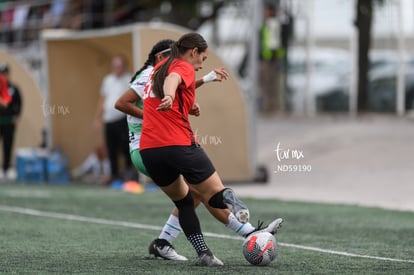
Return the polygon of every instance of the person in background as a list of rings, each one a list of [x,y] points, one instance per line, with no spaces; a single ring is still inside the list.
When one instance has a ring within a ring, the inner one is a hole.
[[[280,24],[275,14],[275,8],[272,4],[267,4],[264,10],[264,21],[260,31],[260,73],[259,77],[261,88],[261,93],[259,101],[259,110],[263,113],[271,113],[280,110],[282,106],[278,81],[278,59],[279,50],[281,45],[280,40]]]
[[[72,178],[83,182],[100,183],[105,183],[109,181],[111,177],[111,173],[110,162],[108,157],[107,150],[105,143],[102,138],[99,137],[96,144],[93,149],[82,163],[82,164],[74,169],[71,174]]]
[[[126,59],[121,55],[117,55],[112,58],[111,69],[112,67],[112,72],[104,78],[101,86],[100,97],[95,118],[95,127],[98,129],[104,129],[104,135],[111,168],[111,177],[107,184],[114,180],[123,178],[127,180],[133,179],[133,170],[129,152],[128,127],[125,114],[119,111],[114,108],[115,103],[120,96],[129,88],[129,81],[131,77],[130,73],[127,72],[127,66]],[[125,161],[125,166],[126,170],[123,176],[120,174],[118,162],[118,152],[121,152]]]
[[[87,16],[84,12],[84,9],[85,1],[81,0],[71,0],[73,1],[68,1],[64,8],[64,10],[61,16],[60,25],[61,28],[69,29],[78,30],[84,29],[86,20],[87,20]]]
[[[14,43],[16,47],[21,47],[25,45],[26,36],[27,32],[27,27],[30,9],[30,6],[28,1],[20,1],[15,4],[15,6],[12,24],[11,23],[12,30],[14,34]]]
[[[3,176],[7,179],[7,173],[9,169],[15,133],[15,129],[21,112],[22,105],[22,101],[20,91],[18,87],[10,81],[10,70],[9,65],[4,63],[5,64],[0,64],[0,74],[1,78],[0,83],[4,83],[0,85],[1,93],[0,106],[0,137],[3,141]]]

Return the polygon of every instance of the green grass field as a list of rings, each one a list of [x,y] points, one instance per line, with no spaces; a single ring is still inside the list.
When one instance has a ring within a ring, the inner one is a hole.
[[[266,267],[251,266],[243,258],[241,246],[242,241],[234,238],[235,234],[211,217],[202,206],[197,210],[204,232],[227,235],[223,238],[207,235],[206,241],[216,256],[226,264],[222,268],[194,267],[195,253],[182,233],[174,244],[180,253],[190,258],[190,262],[172,262],[149,257],[147,250],[148,243],[157,236],[172,207],[172,203],[159,191],[143,193],[139,195],[97,187],[72,184],[67,186],[0,184],[0,273],[29,274],[67,273],[94,274],[414,274],[414,213],[353,206],[291,202],[275,200],[244,199],[249,206],[253,224],[259,219],[269,222],[274,218],[281,216],[286,220],[277,237],[280,252],[276,260]],[[381,258],[353,257],[349,254],[337,255],[337,251]],[[139,225],[150,225],[156,227],[143,229]],[[400,262],[383,259],[388,258],[404,260]],[[318,249],[324,249],[330,251],[314,251]]]

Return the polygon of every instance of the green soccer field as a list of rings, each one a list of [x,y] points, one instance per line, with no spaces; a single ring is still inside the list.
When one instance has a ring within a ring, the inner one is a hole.
[[[174,243],[178,252],[188,257],[190,262],[174,262],[149,257],[147,250],[148,244],[157,236],[173,205],[160,191],[148,192],[139,195],[97,187],[72,184],[68,186],[26,185],[9,183],[0,185],[0,273],[29,274],[67,273],[96,274],[319,274],[414,274],[414,213],[353,206],[291,202],[272,200],[243,199],[249,205],[253,224],[259,219],[266,223],[279,216],[284,218],[285,222],[277,237],[279,244],[279,254],[276,260],[266,267],[251,266],[243,258],[241,246],[242,240],[237,238],[235,234],[211,217],[202,206],[197,210],[207,243],[218,258],[224,261],[225,266],[212,268],[194,266],[195,252],[182,233]]]

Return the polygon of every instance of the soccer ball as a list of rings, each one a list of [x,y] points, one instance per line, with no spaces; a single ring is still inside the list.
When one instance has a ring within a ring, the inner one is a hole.
[[[245,239],[243,243],[243,254],[245,258],[250,264],[254,265],[265,266],[271,263],[276,257],[278,253],[278,249],[276,240],[274,236],[268,232],[258,232],[252,234]]]

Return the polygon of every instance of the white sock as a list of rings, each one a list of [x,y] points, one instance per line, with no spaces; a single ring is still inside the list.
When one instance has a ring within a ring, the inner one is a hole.
[[[176,239],[182,230],[179,221],[178,217],[175,216],[171,214],[168,219],[163,228],[159,236],[159,239],[163,239],[167,240],[170,244]]]
[[[111,171],[110,160],[107,158],[101,161],[102,167],[102,171],[104,176],[109,176],[111,175]]]
[[[254,230],[255,230],[255,227],[252,226],[251,223],[242,223],[239,221],[237,219],[234,215],[233,213],[230,213],[228,217],[228,219],[229,223],[225,226],[227,227],[234,231],[238,235],[243,237]]]
[[[81,168],[82,166],[82,171],[83,173],[87,173],[89,170],[93,169],[94,166],[99,165],[99,162],[97,157],[95,153],[90,153],[92,154],[88,155],[87,159],[82,163]]]

